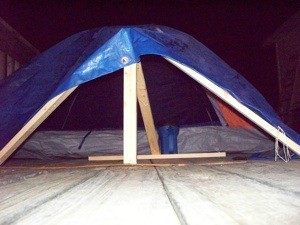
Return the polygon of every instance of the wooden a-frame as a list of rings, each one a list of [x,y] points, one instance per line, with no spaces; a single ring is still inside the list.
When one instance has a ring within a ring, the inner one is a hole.
[[[137,99],[138,99],[148,139],[151,152],[154,155],[159,155],[160,153],[157,136],[155,128],[152,114],[148,95],[144,76],[141,63],[136,63],[124,68],[124,163],[129,164],[137,164]],[[3,164],[8,157],[12,154],[58,106],[78,87],[76,86],[58,95],[46,103],[27,123],[4,147],[0,152],[0,164]]]
[[[156,155],[158,156],[153,158],[161,158],[158,146],[156,134],[152,115],[145,82],[141,65],[140,63],[128,66],[124,68],[124,163],[133,164],[137,163],[137,123],[136,118],[137,100],[138,98],[143,118],[152,155]],[[300,156],[300,146],[282,133],[278,132],[278,130],[258,115],[235,99],[231,94],[216,85],[208,79],[198,72],[169,58],[165,58],[170,62],[202,85],[230,105],[268,133],[274,137],[279,139],[279,141],[288,146],[296,153]],[[4,147],[0,152],[0,164],[3,164],[8,157],[19,147],[46,118],[78,87],[74,87],[55,97],[46,103],[30,120]],[[164,156],[163,158],[169,158],[168,156]],[[180,158],[180,154],[176,157]],[[193,157],[198,157],[194,155]]]
[[[123,146],[124,152],[123,156],[92,156],[88,158],[91,161],[123,160],[124,164],[137,164],[137,159],[167,159],[190,158],[224,157],[227,155],[223,152],[187,154],[169,155],[161,155],[158,143],[158,138],[156,132],[152,113],[142,66],[141,62],[138,63],[133,64],[124,68],[124,106],[123,121],[124,125],[123,129],[124,135],[123,139],[124,141]],[[137,155],[137,98],[140,107],[151,152],[152,155]]]

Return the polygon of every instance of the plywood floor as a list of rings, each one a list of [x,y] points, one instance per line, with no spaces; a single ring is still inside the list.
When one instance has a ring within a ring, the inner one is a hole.
[[[100,167],[83,160],[54,161],[50,162],[13,160],[0,168],[0,224],[140,224],[165,224],[273,224],[300,224],[300,160],[288,162],[254,161],[239,164],[227,165],[201,166],[204,161],[194,160],[179,161],[183,164],[189,164],[185,166],[110,167],[104,165]],[[32,166],[36,167],[46,165],[52,168],[22,168]],[[145,163],[162,163],[153,160]],[[53,165],[60,166],[60,169],[53,169]]]

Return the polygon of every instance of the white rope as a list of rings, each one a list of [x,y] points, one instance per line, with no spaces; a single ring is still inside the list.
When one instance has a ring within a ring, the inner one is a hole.
[[[275,160],[276,162],[278,158],[282,159],[283,161],[287,163],[291,158],[290,152],[288,147],[287,145],[283,143],[283,147],[282,148],[283,152],[283,156],[281,156],[279,152],[280,148],[279,143],[279,139],[278,141],[280,133],[282,133],[285,137],[286,138],[287,138],[285,133],[283,129],[279,126],[277,128],[277,135],[275,139]]]

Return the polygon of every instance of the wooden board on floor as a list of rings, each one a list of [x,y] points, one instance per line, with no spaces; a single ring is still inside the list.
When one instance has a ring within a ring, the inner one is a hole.
[[[226,153],[224,152],[215,152],[211,153],[200,153],[180,154],[174,154],[154,155],[137,155],[137,159],[141,160],[152,159],[175,159],[194,158],[202,158],[221,157],[226,157]],[[123,160],[123,156],[90,156],[89,159],[89,161],[106,161]]]
[[[139,224],[148,225],[159,224],[163,220],[165,224],[180,224],[174,211],[157,176],[157,172],[153,167],[117,168],[111,167],[111,168],[80,170],[46,171],[18,171],[17,174],[20,180],[15,180],[14,183],[10,183],[10,179],[0,181],[0,224],[18,224],[29,225],[38,223],[44,225],[55,224],[97,224],[97,220],[101,224]],[[1,178],[3,173],[7,171],[0,170]],[[11,172],[11,174],[16,174],[16,172]],[[26,173],[26,177],[22,176]]]
[[[41,171],[40,169],[32,170],[0,169],[0,224],[20,224],[24,225],[39,224],[93,224],[97,221],[101,221],[101,225],[109,224],[121,224],[140,225],[142,220],[142,225],[165,224],[199,224],[199,220],[205,224],[262,224],[283,225],[298,224],[300,201],[298,189],[300,177],[299,170],[300,160],[293,160],[288,163],[269,161],[250,161],[246,164],[208,167],[193,165],[186,167],[125,167],[119,168],[115,167],[79,170],[75,169]],[[45,165],[37,160],[22,162],[27,165]],[[75,166],[80,163],[75,160],[64,160],[65,164]],[[20,165],[12,160],[8,164]],[[183,220],[176,222],[178,218],[185,218]],[[57,160],[54,164],[63,164]],[[46,162],[53,164],[50,160]],[[80,160],[85,164],[85,160]]]

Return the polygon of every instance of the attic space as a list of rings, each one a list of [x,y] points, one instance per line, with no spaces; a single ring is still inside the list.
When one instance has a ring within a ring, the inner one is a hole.
[[[37,224],[50,225],[157,225],[298,225],[300,220],[300,133],[300,59],[300,18],[299,3],[295,1],[160,1],[106,1],[76,0],[71,1],[1,0],[0,6],[0,224],[27,225]]]

